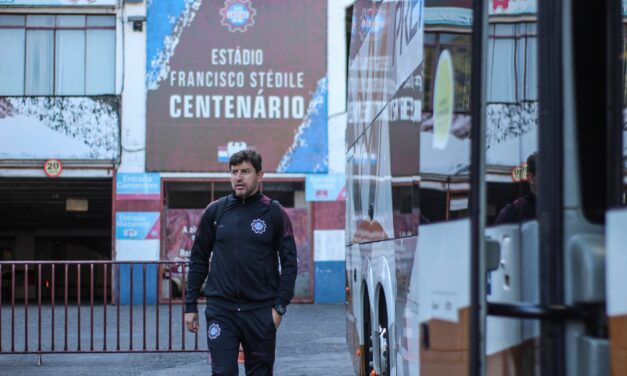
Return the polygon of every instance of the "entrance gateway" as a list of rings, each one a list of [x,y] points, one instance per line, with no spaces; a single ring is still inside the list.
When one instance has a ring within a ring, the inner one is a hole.
[[[22,260],[112,260],[112,178],[0,178],[0,260],[5,261]],[[49,269],[44,269],[42,279],[42,295],[50,294],[52,280]],[[24,288],[20,270],[16,270],[16,299],[23,295]],[[31,277],[28,282],[29,296],[35,299],[37,290],[36,279]],[[10,286],[11,270],[2,270],[2,287]],[[62,293],[63,283],[59,269],[56,281],[58,293]],[[76,272],[72,267],[69,281],[76,281]],[[82,272],[83,280],[87,280],[87,267]],[[70,288],[70,293],[74,295],[78,291]],[[3,299],[11,297],[3,294]]]

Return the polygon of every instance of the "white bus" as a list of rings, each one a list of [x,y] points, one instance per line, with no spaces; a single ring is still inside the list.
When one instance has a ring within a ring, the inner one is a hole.
[[[627,207],[625,203],[627,121],[622,118],[625,107],[625,31],[627,6],[619,0],[588,2],[581,0],[414,0],[384,1],[358,0],[347,10],[352,14],[348,69],[346,278],[347,341],[357,375],[627,375]]]

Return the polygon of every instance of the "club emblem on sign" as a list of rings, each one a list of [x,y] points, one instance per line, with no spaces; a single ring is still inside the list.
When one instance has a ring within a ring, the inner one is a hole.
[[[208,337],[213,340],[220,336],[221,332],[221,330],[220,326],[216,323],[212,323],[209,328],[208,331]]]
[[[265,232],[266,230],[266,225],[264,221],[260,219],[256,219],[252,221],[251,225],[252,231],[256,233],[257,234],[261,234]]]
[[[245,32],[249,27],[255,25],[254,17],[257,11],[253,8],[250,0],[225,0],[223,9],[222,7],[219,12],[222,17],[221,24],[227,27],[230,32]]]

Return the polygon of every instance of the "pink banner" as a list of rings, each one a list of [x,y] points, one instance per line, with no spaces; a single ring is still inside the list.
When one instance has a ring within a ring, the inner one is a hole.
[[[312,293],[310,281],[310,277],[312,272],[311,253],[311,247],[309,227],[309,210],[302,208],[285,208],[291,220],[296,244],[298,252],[298,271],[294,298],[303,301],[312,301]]]
[[[166,218],[167,222],[166,227],[166,259],[174,261],[188,261],[191,251],[197,227],[204,209],[168,209]]]

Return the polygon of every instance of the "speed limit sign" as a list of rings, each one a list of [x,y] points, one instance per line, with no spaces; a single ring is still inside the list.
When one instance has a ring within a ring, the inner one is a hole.
[[[44,171],[47,177],[58,177],[61,173],[63,169],[61,161],[54,159],[48,159],[44,164]]]

